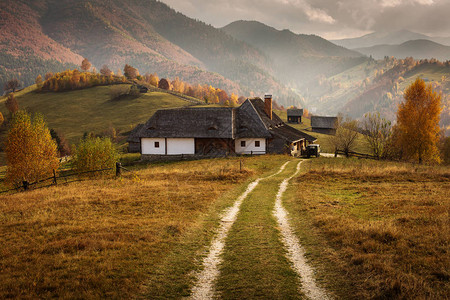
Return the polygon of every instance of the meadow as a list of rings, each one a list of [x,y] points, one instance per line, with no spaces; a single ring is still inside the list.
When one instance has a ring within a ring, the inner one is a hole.
[[[119,179],[107,177],[10,195],[0,195],[0,283],[0,298],[130,298],[146,293],[150,286],[153,294],[157,297],[159,291],[165,291],[175,282],[172,277],[180,278],[177,287],[186,289],[190,282],[188,274],[196,268],[194,257],[203,246],[207,245],[219,221],[219,213],[233,202],[251,178],[273,170],[286,160],[287,156],[266,156],[181,162],[144,164],[133,167],[133,173],[126,173]],[[181,249],[177,264],[163,265],[174,249]],[[240,166],[241,159],[244,165],[241,171]]]
[[[131,130],[136,124],[146,122],[153,114],[157,109],[180,107],[188,105],[190,103],[170,94],[159,92],[151,92],[143,94],[136,98],[126,98],[119,100],[110,100],[109,90],[114,86],[99,86],[91,88],[80,90],[57,93],[58,92],[42,92],[30,91],[16,96],[20,109],[25,109],[32,113],[42,113],[49,127],[54,129],[64,134],[69,142],[74,143],[83,136],[83,132],[89,132],[100,133],[111,126],[123,132]],[[2,104],[0,110],[4,115],[8,115],[6,109]]]
[[[327,283],[327,287],[335,292],[337,298],[352,299],[444,299],[450,297],[449,271],[450,261],[449,251],[450,241],[450,201],[448,197],[450,190],[450,169],[440,166],[428,166],[389,162],[346,159],[322,159],[310,160],[303,164],[303,173],[292,187],[290,195],[285,202],[303,244],[307,249],[307,255],[316,265],[320,279]]]

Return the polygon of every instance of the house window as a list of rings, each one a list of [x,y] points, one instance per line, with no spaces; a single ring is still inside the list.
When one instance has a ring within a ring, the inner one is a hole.
[[[160,143],[159,142],[155,142],[154,145],[155,148],[159,148],[160,147]]]
[[[255,141],[255,147],[260,147],[260,141]]]
[[[241,147],[246,147],[246,141],[241,141]]]

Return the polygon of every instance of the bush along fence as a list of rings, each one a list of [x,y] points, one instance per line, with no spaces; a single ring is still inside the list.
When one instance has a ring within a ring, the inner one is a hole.
[[[364,154],[351,151],[346,152],[341,150],[336,150],[335,153],[335,157],[337,157],[337,155],[344,155],[347,157],[355,157],[365,159],[372,159],[379,160],[379,157],[367,154]]]
[[[60,184],[66,184],[74,182],[84,181],[89,179],[88,176],[98,174],[102,172],[111,171],[115,170],[116,177],[122,176],[122,171],[133,172],[123,167],[122,167],[121,163],[117,162],[115,168],[107,168],[103,169],[86,171],[68,174],[61,174],[57,177],[56,170],[53,170],[53,176],[34,182],[22,181],[22,184],[19,186],[8,190],[0,191],[0,194],[4,193],[13,192],[27,191],[33,189],[33,190],[52,186]],[[82,178],[86,175],[87,177]]]

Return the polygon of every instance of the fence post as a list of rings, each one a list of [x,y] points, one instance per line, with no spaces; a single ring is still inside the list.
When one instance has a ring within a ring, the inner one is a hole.
[[[57,181],[56,172],[53,168],[53,180],[55,185],[57,185]]]
[[[121,176],[121,169],[122,167],[120,162],[116,162],[116,177],[117,177]]]
[[[29,188],[29,184],[28,181],[24,180],[23,183],[24,192],[25,190],[26,192]]]

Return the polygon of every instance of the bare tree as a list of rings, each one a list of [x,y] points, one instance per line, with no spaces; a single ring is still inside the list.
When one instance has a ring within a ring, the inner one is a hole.
[[[349,152],[353,150],[357,143],[358,129],[358,122],[347,117],[345,120],[342,120],[342,117],[339,117],[337,123],[336,129],[336,133],[334,136],[330,136],[330,142],[335,148],[335,150],[340,150],[344,152],[347,157],[349,156]]]
[[[92,65],[87,58],[84,58],[81,64],[81,68],[84,72],[88,71],[91,67]]]
[[[11,113],[11,115],[15,113],[19,110],[19,106],[17,101],[14,95],[14,93],[10,93],[12,94],[9,94],[7,99],[5,103],[5,105],[10,113]]]
[[[379,158],[385,155],[386,148],[391,132],[391,122],[381,118],[380,113],[369,113],[364,115],[364,119],[362,122],[362,127],[364,131],[364,136],[367,141],[372,152],[377,158]]]
[[[16,79],[11,79],[5,83],[4,88],[7,91],[12,91],[14,93],[19,86],[20,88],[20,84],[19,81]]]
[[[100,73],[104,76],[111,76],[113,73],[112,72],[107,65],[103,65],[100,71]]]

